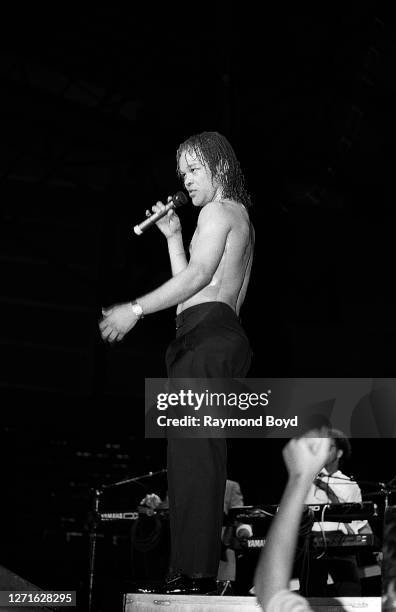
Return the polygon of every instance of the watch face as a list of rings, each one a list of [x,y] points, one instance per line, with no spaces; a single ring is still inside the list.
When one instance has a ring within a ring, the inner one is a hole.
[[[142,315],[143,311],[141,306],[136,303],[134,304],[132,304],[132,309],[135,314],[135,315],[140,316]]]

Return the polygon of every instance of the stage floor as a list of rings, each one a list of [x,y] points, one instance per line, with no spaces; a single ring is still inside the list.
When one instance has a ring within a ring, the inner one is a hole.
[[[152,612],[164,609],[177,612],[212,612],[218,610],[224,612],[238,612],[242,610],[246,612],[258,612],[260,608],[255,597],[219,596],[185,596],[177,595],[167,596],[152,594],[137,594],[129,593],[125,595],[124,612]],[[313,610],[317,612],[381,612],[381,597],[341,598],[310,598],[309,602]]]

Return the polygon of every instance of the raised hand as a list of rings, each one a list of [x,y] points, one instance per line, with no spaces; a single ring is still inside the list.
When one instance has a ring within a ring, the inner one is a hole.
[[[175,234],[181,231],[181,225],[180,220],[178,216],[172,208],[167,214],[156,222],[156,225],[165,236],[167,238],[169,238]],[[158,201],[152,208],[152,212],[154,213],[162,211],[166,207],[162,202]],[[167,200],[168,204],[172,200],[172,196],[169,196]],[[149,210],[145,211],[147,216],[151,214]]]
[[[318,431],[314,430],[299,438],[292,438],[286,445],[283,450],[283,457],[290,477],[297,476],[302,476],[308,481],[312,482],[315,477],[325,464],[329,454],[331,439],[322,431]]]

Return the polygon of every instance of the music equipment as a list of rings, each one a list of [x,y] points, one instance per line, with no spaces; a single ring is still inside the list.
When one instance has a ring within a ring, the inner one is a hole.
[[[340,532],[313,532],[310,537],[310,546],[312,550],[323,552],[321,551],[331,550],[332,552],[355,553],[363,549],[380,549],[377,539],[374,534],[344,534]]]
[[[349,522],[356,520],[372,519],[378,516],[378,505],[371,501],[362,502],[331,504],[308,504],[306,507],[312,511],[316,521]]]
[[[350,522],[356,520],[363,520],[377,517],[378,513],[377,505],[371,501],[356,503],[324,504],[306,504],[305,508],[313,517],[317,521]],[[258,505],[256,506],[243,506],[231,508],[228,513],[228,523],[235,521],[244,523],[248,523],[252,520],[271,520],[277,512],[279,507],[278,505]]]
[[[152,516],[156,516],[162,519],[167,520],[169,517],[169,510],[163,508],[153,509],[148,507],[142,506],[138,506],[137,510],[128,512],[120,512],[116,511],[112,512],[101,512],[97,513],[97,517],[100,521],[104,522],[115,521],[136,521],[141,515]]]
[[[149,228],[153,226],[156,222],[167,214],[170,210],[181,206],[187,203],[188,200],[186,195],[181,191],[180,191],[173,195],[171,200],[165,205],[164,209],[160,212],[154,213],[150,215],[147,219],[136,225],[133,228],[136,235],[140,235]]]
[[[138,512],[104,512],[102,513],[98,513],[98,518],[104,522],[109,521],[128,520],[133,521],[138,520],[139,516]]]
[[[341,532],[324,532],[325,536],[320,532],[310,534],[310,546],[312,550],[324,551],[330,549],[334,552],[355,553],[362,549],[379,551],[381,547],[377,537],[373,534],[344,534]],[[266,537],[252,537],[238,542],[238,549],[254,549],[261,548],[265,545]],[[232,541],[230,546],[233,547]]]
[[[279,505],[261,505],[257,506],[243,506],[230,509],[227,518],[226,531],[222,541],[227,540],[227,546],[238,551],[246,551],[263,547],[270,525],[278,510]],[[362,502],[360,503],[321,504],[309,504],[305,505],[302,521],[302,532],[309,535],[314,522],[326,521],[347,523],[352,521],[369,519],[377,516],[377,505],[372,502]],[[335,533],[334,538],[324,541],[320,532],[312,532],[311,546],[316,549],[330,547],[334,550],[341,549],[345,551],[358,549],[359,547],[368,549],[376,547],[376,538],[371,534],[362,534],[347,536],[340,531],[331,533]],[[237,538],[237,528],[242,524],[250,527],[251,537]],[[381,549],[377,544],[377,550]]]

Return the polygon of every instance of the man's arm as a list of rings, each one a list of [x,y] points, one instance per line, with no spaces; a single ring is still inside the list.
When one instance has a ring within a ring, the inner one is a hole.
[[[241,492],[240,486],[238,482],[234,482],[232,487],[230,503],[230,508],[236,507],[244,505],[243,496]]]
[[[282,497],[278,511],[271,524],[255,573],[255,593],[263,609],[266,610],[270,601],[275,594],[288,588],[293,564],[299,528],[301,521],[305,498],[315,476],[325,463],[328,453],[330,442],[329,438],[317,438],[313,436],[291,439],[284,449],[283,455],[289,474],[289,478]]]
[[[168,250],[171,266],[172,276],[175,276],[186,268],[188,264],[187,258],[185,252],[182,236],[180,232],[168,237]]]
[[[156,225],[167,239],[168,247],[168,251],[170,259],[172,274],[174,276],[186,268],[188,263],[184,247],[182,236],[182,229],[179,217],[172,208],[166,215],[158,220]],[[165,209],[165,205],[159,201],[151,208],[153,213],[161,212]],[[172,200],[172,196],[168,196],[168,203]],[[147,214],[151,213],[147,210]]]
[[[143,308],[144,314],[150,314],[178,304],[185,301],[209,284],[218,266],[223,255],[227,238],[230,228],[230,221],[220,203],[213,202],[206,205],[202,210],[198,219],[197,232],[193,250],[187,267],[157,289],[136,299]]]
[[[231,224],[227,214],[219,202],[213,202],[206,205],[202,210],[199,217],[196,237],[190,260],[187,266],[160,287],[149,293],[136,299],[143,309],[144,316],[176,305],[188,299],[209,284],[222,258]],[[99,323],[103,339],[111,341],[121,340],[127,332],[133,328],[138,319],[131,309],[130,302],[114,306],[103,312],[105,318]]]

